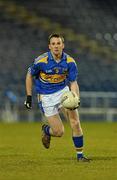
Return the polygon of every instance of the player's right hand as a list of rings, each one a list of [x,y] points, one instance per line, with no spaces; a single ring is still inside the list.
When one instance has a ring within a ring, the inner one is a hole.
[[[27,109],[31,109],[32,107],[32,96],[30,95],[28,95],[26,101],[24,102],[24,106],[25,105]]]

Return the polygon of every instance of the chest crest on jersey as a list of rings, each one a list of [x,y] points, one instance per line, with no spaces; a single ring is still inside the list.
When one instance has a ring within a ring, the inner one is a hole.
[[[59,72],[59,68],[54,68],[53,70],[55,74],[58,74]]]

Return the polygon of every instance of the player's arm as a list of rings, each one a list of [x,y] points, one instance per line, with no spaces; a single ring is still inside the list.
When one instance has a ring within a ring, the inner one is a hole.
[[[26,77],[26,93],[27,97],[25,103],[24,103],[27,109],[31,109],[32,107],[32,91],[33,81],[33,77],[37,75],[39,73],[39,69],[38,64],[34,62],[34,64],[28,68],[28,71]]]
[[[27,73],[26,78],[26,92],[27,96],[32,96],[32,87],[33,81],[31,73]]]
[[[78,70],[77,66],[74,60],[72,58],[72,60],[69,64],[69,73],[68,77],[70,84],[70,90],[76,95],[74,96],[78,96],[79,100],[78,105],[76,108],[78,108],[80,104],[80,95],[79,86],[77,82]]]
[[[70,82],[70,90],[73,92],[75,96],[78,96],[78,104],[77,105],[73,110],[78,108],[80,105],[80,97],[79,86],[77,82],[78,81],[72,81],[74,82]]]
[[[77,82],[78,70],[77,65],[74,60],[75,59],[71,59],[71,61],[72,62],[68,63],[68,67],[69,71],[68,72],[68,78],[70,83],[70,87],[71,91],[75,92],[78,96],[79,98],[79,86]]]
[[[70,89],[71,91],[76,93],[78,97],[80,97],[79,86],[77,82],[78,81],[72,81],[74,82],[70,82]]]
[[[31,109],[32,107],[32,87],[33,81],[31,73],[28,72],[26,76],[26,93],[27,97],[25,103],[24,103],[27,109]]]
[[[34,64],[28,68],[28,71],[26,77],[26,93],[27,97],[25,103],[24,103],[27,109],[31,109],[32,107],[32,91],[33,81],[33,77],[36,77],[38,75],[39,71],[39,64],[35,62],[34,63]]]

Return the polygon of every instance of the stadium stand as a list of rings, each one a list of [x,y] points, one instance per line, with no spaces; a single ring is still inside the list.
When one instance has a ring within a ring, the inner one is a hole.
[[[0,27],[0,37],[1,41],[0,46],[0,56],[1,68],[2,66],[0,73],[0,81],[2,85],[0,89],[1,94],[4,96],[4,94],[7,90],[11,90],[19,96],[24,96],[25,92],[24,89],[24,83],[25,79],[26,71],[28,67],[33,61],[36,56],[38,56],[38,53],[42,53],[44,48],[46,48],[43,43],[42,43],[46,36],[43,31],[40,30],[39,32],[32,28],[32,29],[24,25],[12,22],[10,19],[10,21],[6,20],[2,17],[2,20],[0,17],[0,23],[2,24]]]
[[[26,1],[20,0],[16,2],[25,7],[30,11],[34,11],[37,15],[45,17],[49,17],[53,22],[58,22],[64,25],[69,28],[69,27],[73,29],[77,33],[82,33],[88,35],[88,37],[100,40],[106,45],[108,45],[114,47],[117,45],[117,35],[115,29],[117,27],[116,20],[116,12],[117,0],[113,1],[107,0],[106,2],[104,1],[90,0],[84,1],[86,0],[74,0],[72,3],[72,0],[61,0],[57,2],[53,0],[47,1],[48,0],[38,2],[37,0],[31,1]]]
[[[0,37],[1,41],[0,46],[0,62],[1,66],[0,77],[0,82],[2,85],[0,89],[0,95],[1,99],[5,97],[5,93],[8,89],[12,91],[18,96],[16,97],[24,98],[25,94],[25,78],[26,70],[29,64],[32,63],[33,59],[46,50],[47,50],[47,38],[50,32],[59,31],[65,33],[66,45],[66,49],[69,54],[73,55],[77,62],[79,67],[79,82],[81,91],[110,91],[117,92],[117,60],[116,47],[117,43],[116,22],[116,9],[115,7],[116,1],[106,1],[87,0],[89,1],[81,0],[74,0],[74,4],[71,0],[61,0],[57,1],[51,0],[40,1],[36,0],[31,1],[31,0],[26,1],[22,0],[11,0],[7,1],[0,0]]]

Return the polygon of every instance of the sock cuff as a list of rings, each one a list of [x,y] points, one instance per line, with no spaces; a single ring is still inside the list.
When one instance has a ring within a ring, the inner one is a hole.
[[[81,136],[73,136],[72,138],[76,149],[79,149],[83,147],[83,135]]]
[[[46,125],[44,128],[44,132],[49,136],[50,136],[50,131],[49,133],[50,127],[51,126]]]

